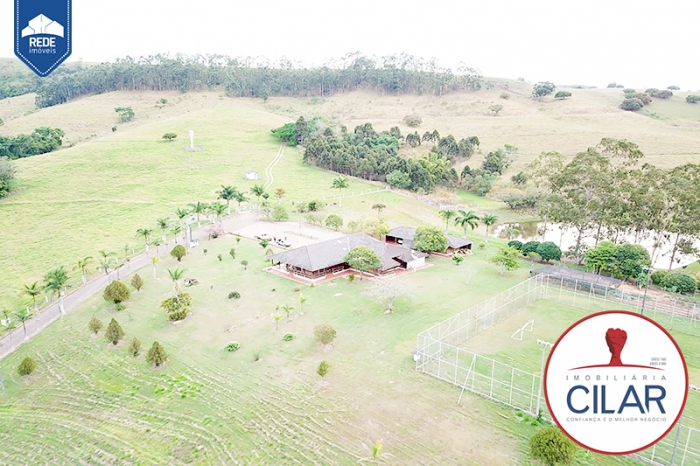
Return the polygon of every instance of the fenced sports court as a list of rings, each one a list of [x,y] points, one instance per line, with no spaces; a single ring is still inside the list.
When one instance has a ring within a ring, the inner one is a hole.
[[[541,389],[541,371],[524,370],[533,367],[533,360],[523,360],[523,364],[507,364],[469,349],[469,340],[541,300],[568,305],[590,313],[613,309],[640,312],[644,300],[644,315],[653,319],[668,329],[691,335],[700,335],[700,307],[690,300],[653,298],[625,295],[609,284],[588,279],[584,276],[540,273],[499,294],[421,332],[417,337],[416,369],[427,374],[456,386],[458,401],[468,391],[536,417],[538,410],[545,419],[551,419]],[[634,455],[652,464],[669,465],[675,449],[674,466],[700,465],[700,430],[683,425],[675,428],[661,441],[648,449]],[[537,319],[530,319],[510,336],[513,340],[522,340],[524,333],[538,327]],[[687,404],[700,404],[700,395],[691,390]],[[549,342],[539,341],[543,362]],[[541,366],[539,359],[535,364]]]

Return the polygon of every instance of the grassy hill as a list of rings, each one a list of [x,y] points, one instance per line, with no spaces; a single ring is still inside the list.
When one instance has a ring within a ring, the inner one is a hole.
[[[676,93],[670,101],[656,100],[642,113],[623,112],[617,107],[623,96],[619,89],[572,90],[573,96],[563,102],[548,98],[541,102],[529,99],[530,85],[518,81],[492,80],[492,90],[443,96],[421,95],[383,96],[373,93],[357,92],[325,98],[230,99],[218,91],[182,94],[171,92],[117,92],[79,99],[59,106],[34,110],[32,94],[0,101],[0,116],[4,121],[0,135],[27,133],[39,126],[60,127],[66,132],[66,148],[53,153],[17,161],[19,190],[0,202],[0,236],[10,239],[0,260],[0,308],[27,302],[18,294],[22,284],[41,280],[45,272],[59,265],[69,266],[79,258],[96,255],[97,250],[119,251],[142,244],[135,236],[136,229],[154,227],[156,218],[173,215],[174,209],[191,202],[213,200],[220,185],[229,183],[247,191],[254,183],[242,180],[245,169],[257,170],[261,176],[280,146],[270,135],[270,129],[298,118],[319,115],[352,129],[354,125],[370,121],[378,130],[399,126],[404,134],[412,130],[400,121],[407,113],[416,113],[424,119],[417,132],[436,129],[459,138],[474,135],[480,137],[482,150],[466,163],[479,166],[484,153],[508,143],[520,148],[516,161],[493,192],[495,197],[508,188],[508,179],[543,151],[556,150],[570,155],[596,144],[603,137],[626,138],[639,144],[649,162],[665,167],[700,160],[700,105],[685,104],[684,93]],[[287,200],[306,200],[334,196],[330,186],[334,174],[303,165],[299,148],[288,148],[274,171],[273,191],[280,186],[288,192]],[[413,199],[388,195],[400,207],[387,214],[390,222],[441,222],[433,210]],[[437,193],[434,204],[456,202],[471,204],[481,211],[503,205],[471,196]],[[370,214],[371,198],[343,205],[345,219]],[[135,121],[118,125],[114,107],[131,106],[137,115]],[[207,152],[185,152],[188,129],[196,131],[195,141]],[[350,192],[381,185],[354,178]],[[180,135],[174,143],[161,141],[162,134],[172,131]],[[495,103],[505,106],[499,116],[491,116],[488,107]],[[428,149],[424,146],[405,151],[407,156],[423,154]],[[159,104],[161,97],[169,100],[165,107]],[[514,214],[502,211],[501,220]]]

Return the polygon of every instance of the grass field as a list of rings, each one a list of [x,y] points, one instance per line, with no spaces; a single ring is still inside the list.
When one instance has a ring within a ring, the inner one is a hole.
[[[53,153],[17,161],[18,191],[0,202],[0,235],[11,240],[0,260],[0,306],[13,309],[29,301],[20,295],[21,286],[40,280],[48,270],[63,264],[68,268],[82,257],[95,256],[98,250],[119,251],[140,245],[135,229],[154,227],[157,218],[173,215],[174,210],[191,202],[213,200],[220,184],[231,184],[247,191],[254,183],[240,179],[246,169],[255,169],[262,175],[279,148],[268,130],[299,117],[319,115],[349,127],[370,120],[378,130],[398,125],[404,133],[411,129],[400,122],[404,114],[416,112],[424,118],[419,132],[436,128],[443,134],[452,133],[456,136],[479,135],[483,150],[467,163],[478,165],[484,153],[508,142],[521,148],[518,157],[493,193],[496,198],[509,190],[508,178],[544,150],[558,150],[569,155],[595,144],[603,137],[623,137],[639,143],[649,162],[667,166],[698,159],[700,108],[682,102],[683,92],[666,101],[656,100],[652,105],[665,121],[617,110],[618,91],[605,89],[577,90],[569,101],[531,101],[526,83],[499,80],[493,90],[443,96],[387,96],[358,92],[321,99],[270,98],[267,103],[251,99],[230,99],[217,92],[188,93],[118,92],[88,97],[46,109],[33,110],[33,95],[0,100],[1,135],[31,132],[37,126],[56,126],[66,130],[66,145],[76,145]],[[285,188],[288,201],[328,198],[334,194],[330,186],[334,174],[302,164],[300,149],[289,148],[274,170],[275,182],[271,189]],[[390,225],[440,223],[435,210],[413,198],[391,195],[346,199],[341,212],[346,220],[372,214],[371,204],[376,199],[391,206],[385,217]],[[518,214],[504,208],[502,203],[469,194],[437,192],[434,204],[465,204],[479,212],[497,212],[500,222],[518,221]],[[114,107],[133,106],[137,119],[111,130],[118,120]],[[188,129],[195,129],[195,140],[206,152],[184,152]],[[353,178],[349,192],[369,189],[380,185]],[[488,116],[488,106],[495,100],[506,107],[500,117]],[[175,131],[180,138],[172,143],[161,141],[163,133]],[[504,90],[511,96],[507,101],[498,97]],[[158,105],[160,97],[169,100],[166,106]],[[412,149],[416,155],[427,148]]]
[[[594,312],[612,309],[635,310],[619,303],[600,303],[591,305],[590,310],[557,301],[557,291],[550,290],[550,299],[540,299],[533,304],[516,312],[506,319],[463,343],[461,347],[472,352],[531,374],[540,374],[542,347],[536,343],[538,339],[554,343],[567,328],[580,319]],[[670,332],[681,348],[687,363],[690,383],[694,385],[700,382],[700,363],[698,358],[700,347],[697,337],[672,329]],[[690,391],[684,413],[683,426],[700,430],[700,396],[695,391]],[[523,333],[523,340],[512,339],[511,335],[531,319],[535,320],[533,331]],[[479,360],[474,368],[477,373],[490,377],[491,373],[491,364],[486,360]],[[495,365],[498,380],[510,380],[510,371]],[[518,387],[526,392],[530,391],[530,379],[517,377],[524,385]],[[507,387],[496,386],[500,393],[507,398]],[[587,306],[585,296],[581,296],[573,300],[581,300],[581,306]],[[481,379],[477,379],[477,386],[486,387]],[[571,302],[574,295],[570,294],[564,301]],[[542,410],[547,413],[546,405],[542,404]],[[498,378],[501,372],[506,375]],[[529,403],[523,397],[522,402]],[[446,358],[452,358],[451,353]]]
[[[193,294],[194,311],[183,323],[169,324],[157,304],[171,293],[172,285],[164,269],[178,265],[172,258],[158,264],[158,279],[154,279],[150,266],[140,272],[146,283],[142,292],[134,293],[125,310],[118,313],[98,295],[0,363],[6,391],[0,398],[4,462],[17,465],[49,462],[58,455],[73,464],[234,464],[352,464],[371,455],[371,444],[381,439],[384,445],[377,464],[484,464],[495,459],[500,464],[524,464],[526,443],[534,428],[517,421],[515,414],[474,397],[457,407],[455,392],[438,382],[413,371],[412,351],[418,331],[526,277],[526,269],[500,277],[495,267],[485,263],[492,247],[471,257],[457,268],[448,259],[432,258],[435,266],[401,278],[410,282],[416,296],[399,300],[393,315],[383,315],[381,304],[364,294],[368,281],[349,283],[345,278],[303,290],[305,316],[299,316],[299,295],[293,282],[264,272],[264,251],[255,243],[228,237],[204,243],[207,255],[200,249],[183,260],[187,277],[196,277],[201,284],[186,290]],[[127,355],[126,342],[136,335],[147,349],[154,340],[160,341],[171,356],[165,369],[149,369],[142,355],[135,359]],[[85,326],[93,314],[106,323],[115,316],[126,332],[125,342],[114,348],[99,335],[91,336]],[[314,325],[329,322],[339,333],[329,352],[319,348],[311,335]],[[21,379],[14,370],[27,354],[35,358],[40,368],[28,379]],[[295,307],[289,324],[283,318],[277,331],[270,315],[285,302]],[[331,373],[323,379],[314,373],[320,360],[330,361]],[[229,341],[240,341],[241,349],[233,354],[223,351]],[[481,271],[467,287],[463,278],[475,269]],[[227,294],[234,289],[242,294],[241,300],[227,300]],[[283,342],[281,337],[289,331],[297,336],[292,342]],[[236,261],[227,254],[232,246],[237,248]],[[243,258],[251,263],[246,271],[240,263]],[[32,440],[42,435],[40,444]]]

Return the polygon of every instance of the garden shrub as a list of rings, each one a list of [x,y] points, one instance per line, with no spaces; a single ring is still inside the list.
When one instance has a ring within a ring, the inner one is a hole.
[[[284,340],[282,341],[290,341],[294,339],[294,335],[292,333],[288,333],[284,335],[282,339]]]
[[[661,284],[666,290],[673,289],[680,293],[694,293],[696,289],[697,284],[695,280],[692,276],[678,272],[670,273],[663,279]]]
[[[525,255],[535,252],[536,252],[541,243],[538,241],[531,241],[524,243],[520,251]]]
[[[236,291],[233,291],[229,293],[228,298],[231,299],[238,299],[241,297],[240,293]]]
[[[507,246],[512,247],[518,250],[518,251],[522,251],[523,245],[524,244],[520,241],[516,240],[512,240],[507,243]]]
[[[233,352],[237,351],[240,347],[240,343],[235,341],[226,345],[225,349],[229,352]]]
[[[324,377],[328,372],[330,368],[330,364],[326,361],[322,361],[319,365],[317,369],[317,373],[322,377]]]
[[[654,271],[651,275],[650,278],[653,284],[657,285],[661,285],[661,284],[669,273],[667,271],[661,270],[656,270],[658,271]]]
[[[332,326],[325,324],[322,325],[319,325],[314,328],[314,335],[317,341],[318,341],[325,345],[329,344],[335,339],[337,332]]]
[[[30,375],[36,368],[37,366],[36,362],[30,357],[25,357],[22,361],[18,367],[18,371],[19,375],[24,376]]]

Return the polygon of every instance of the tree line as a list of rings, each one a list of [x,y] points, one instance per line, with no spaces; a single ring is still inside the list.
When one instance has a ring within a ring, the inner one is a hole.
[[[342,125],[338,134],[318,118],[307,121],[301,116],[297,121],[272,130],[275,136],[293,145],[301,144],[305,146],[303,159],[307,163],[342,174],[359,177],[374,181],[384,181],[393,187],[418,191],[430,192],[437,186],[455,187],[459,182],[459,176],[452,164],[459,159],[469,158],[477,149],[480,143],[478,137],[474,136],[458,140],[452,135],[441,137],[437,130],[425,132],[422,136],[416,131],[404,136],[398,127],[393,127],[387,131],[377,132],[370,123],[356,126],[352,132]],[[403,143],[415,147],[426,142],[433,143],[428,153],[419,159],[403,158],[399,156],[399,150]]]
[[[36,129],[30,134],[20,134],[16,136],[0,136],[0,157],[6,157],[11,160],[50,152],[59,148],[62,144],[62,139],[65,135],[64,131],[58,128],[41,127]]]
[[[605,138],[596,146],[569,158],[557,152],[544,152],[531,167],[529,176],[542,191],[539,196],[538,208],[546,223],[551,220],[576,231],[577,240],[572,252],[581,262],[585,255],[584,237],[594,235],[596,245],[604,238],[616,240],[621,235],[632,235],[636,244],[645,237],[652,240],[651,262],[655,260],[662,244],[672,245],[669,270],[679,254],[698,255],[693,245],[700,234],[700,164],[687,164],[670,169],[662,169],[641,161],[644,155],[634,142]]]
[[[361,89],[375,90],[386,94],[425,93],[440,95],[456,91],[471,91],[481,89],[482,77],[478,70],[463,66],[454,71],[440,67],[435,60],[425,60],[405,54],[379,57],[367,57],[355,52],[319,67],[304,67],[285,59],[273,64],[264,59],[234,58],[222,55],[198,55],[194,56],[161,54],[136,59],[128,56],[113,63],[104,63],[90,66],[60,67],[47,78],[43,78],[35,89],[37,106],[41,108],[63,103],[84,95],[97,94],[119,90],[192,91],[223,88],[229,96],[267,98],[274,95],[293,96],[324,96]]]

